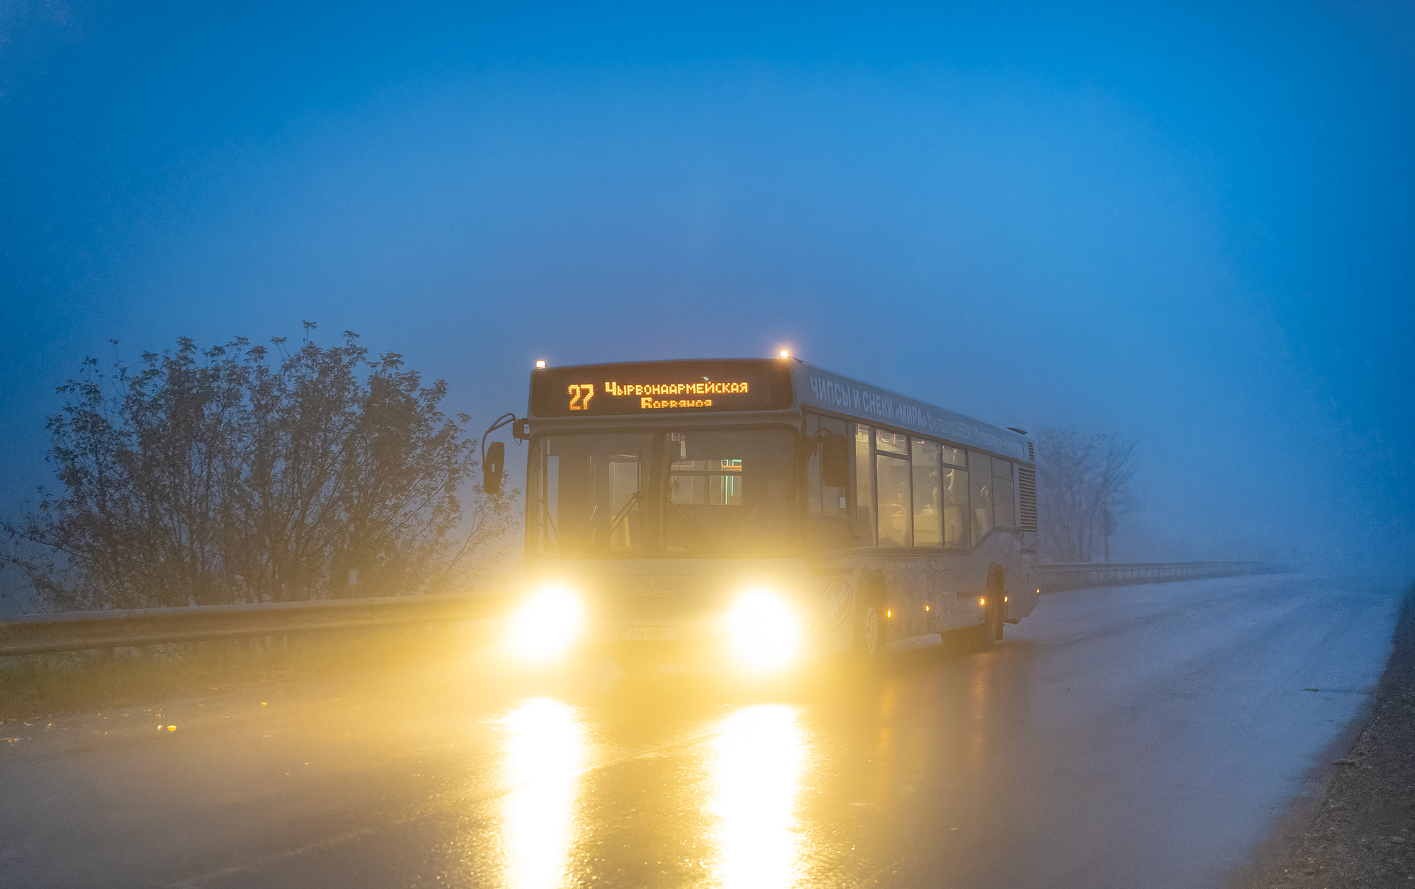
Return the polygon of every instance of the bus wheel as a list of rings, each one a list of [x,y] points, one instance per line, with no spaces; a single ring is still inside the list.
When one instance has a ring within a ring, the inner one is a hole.
[[[1002,638],[1002,622],[1000,611],[990,604],[985,609],[982,623],[962,629],[942,633],[941,636],[946,644],[950,644],[950,636],[956,636],[956,645],[964,651],[982,651],[990,648],[995,641]]]
[[[872,603],[867,607],[862,626],[862,649],[868,656],[876,656],[880,648],[880,634],[879,617],[876,609]]]
[[[859,654],[872,661],[881,658],[884,647],[884,627],[879,607],[881,599],[876,590],[870,589],[862,598],[859,604],[856,625],[856,648]]]

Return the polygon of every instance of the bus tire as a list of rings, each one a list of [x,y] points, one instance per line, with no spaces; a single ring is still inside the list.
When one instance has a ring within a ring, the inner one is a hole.
[[[988,589],[988,620],[989,628],[992,632],[992,640],[999,644],[1002,639],[1002,629],[1007,626],[1007,590],[1002,581],[1004,568],[1000,565],[993,581],[992,589]]]
[[[1003,570],[1002,566],[994,566],[990,574],[985,594],[986,602],[983,623],[979,629],[979,642],[981,647],[988,647],[994,642],[1002,640],[1004,631],[1006,614]]]
[[[878,662],[882,657],[885,641],[885,628],[882,610],[883,595],[877,582],[868,582],[861,585],[856,611],[855,632],[855,649],[860,656],[871,662]]]

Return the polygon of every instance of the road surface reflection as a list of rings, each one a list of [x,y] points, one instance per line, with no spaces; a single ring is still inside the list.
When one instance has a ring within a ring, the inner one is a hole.
[[[1266,836],[1312,766],[1360,709],[1363,695],[1303,692],[1306,686],[1357,691],[1375,685],[1387,656],[1398,599],[1384,589],[1281,576],[1062,593],[989,652],[968,652],[934,644],[897,647],[877,670],[846,660],[770,683],[684,669],[627,677],[609,659],[588,659],[559,671],[527,671],[490,652],[470,652],[454,633],[415,660],[254,689],[245,685],[145,712],[139,706],[6,724],[0,752],[0,885],[42,889],[113,885],[362,889],[396,886],[647,889],[769,889],[859,886],[1093,889],[1221,887]],[[156,711],[178,731],[156,733]]]
[[[576,814],[577,788],[585,757],[583,730],[572,707],[550,698],[529,699],[503,718],[507,734],[504,762],[510,791],[506,796],[503,817],[506,884],[515,889],[552,889],[564,883],[570,849],[577,827]]]
[[[717,818],[718,860],[714,869],[720,885],[728,889],[773,889],[797,883],[800,835],[797,826],[796,798],[805,756],[798,708],[779,704],[761,704],[740,709],[719,723],[721,732],[714,740],[710,771],[715,791],[708,810]]]

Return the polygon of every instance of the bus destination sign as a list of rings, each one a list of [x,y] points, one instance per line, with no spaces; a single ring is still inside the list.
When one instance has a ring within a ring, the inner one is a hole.
[[[790,408],[792,401],[789,369],[782,360],[721,360],[717,361],[670,361],[539,369],[532,373],[531,406],[533,415],[552,417],[643,414],[662,412],[703,412],[768,410]]]

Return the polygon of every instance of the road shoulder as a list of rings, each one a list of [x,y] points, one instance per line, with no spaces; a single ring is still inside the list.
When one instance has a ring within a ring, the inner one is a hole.
[[[1337,889],[1342,886],[1381,889],[1415,886],[1415,589],[1408,590],[1395,631],[1392,653],[1377,689],[1369,717],[1345,754],[1338,754],[1324,796],[1300,805],[1279,832],[1282,851],[1260,856],[1263,860],[1233,882],[1232,889]]]

